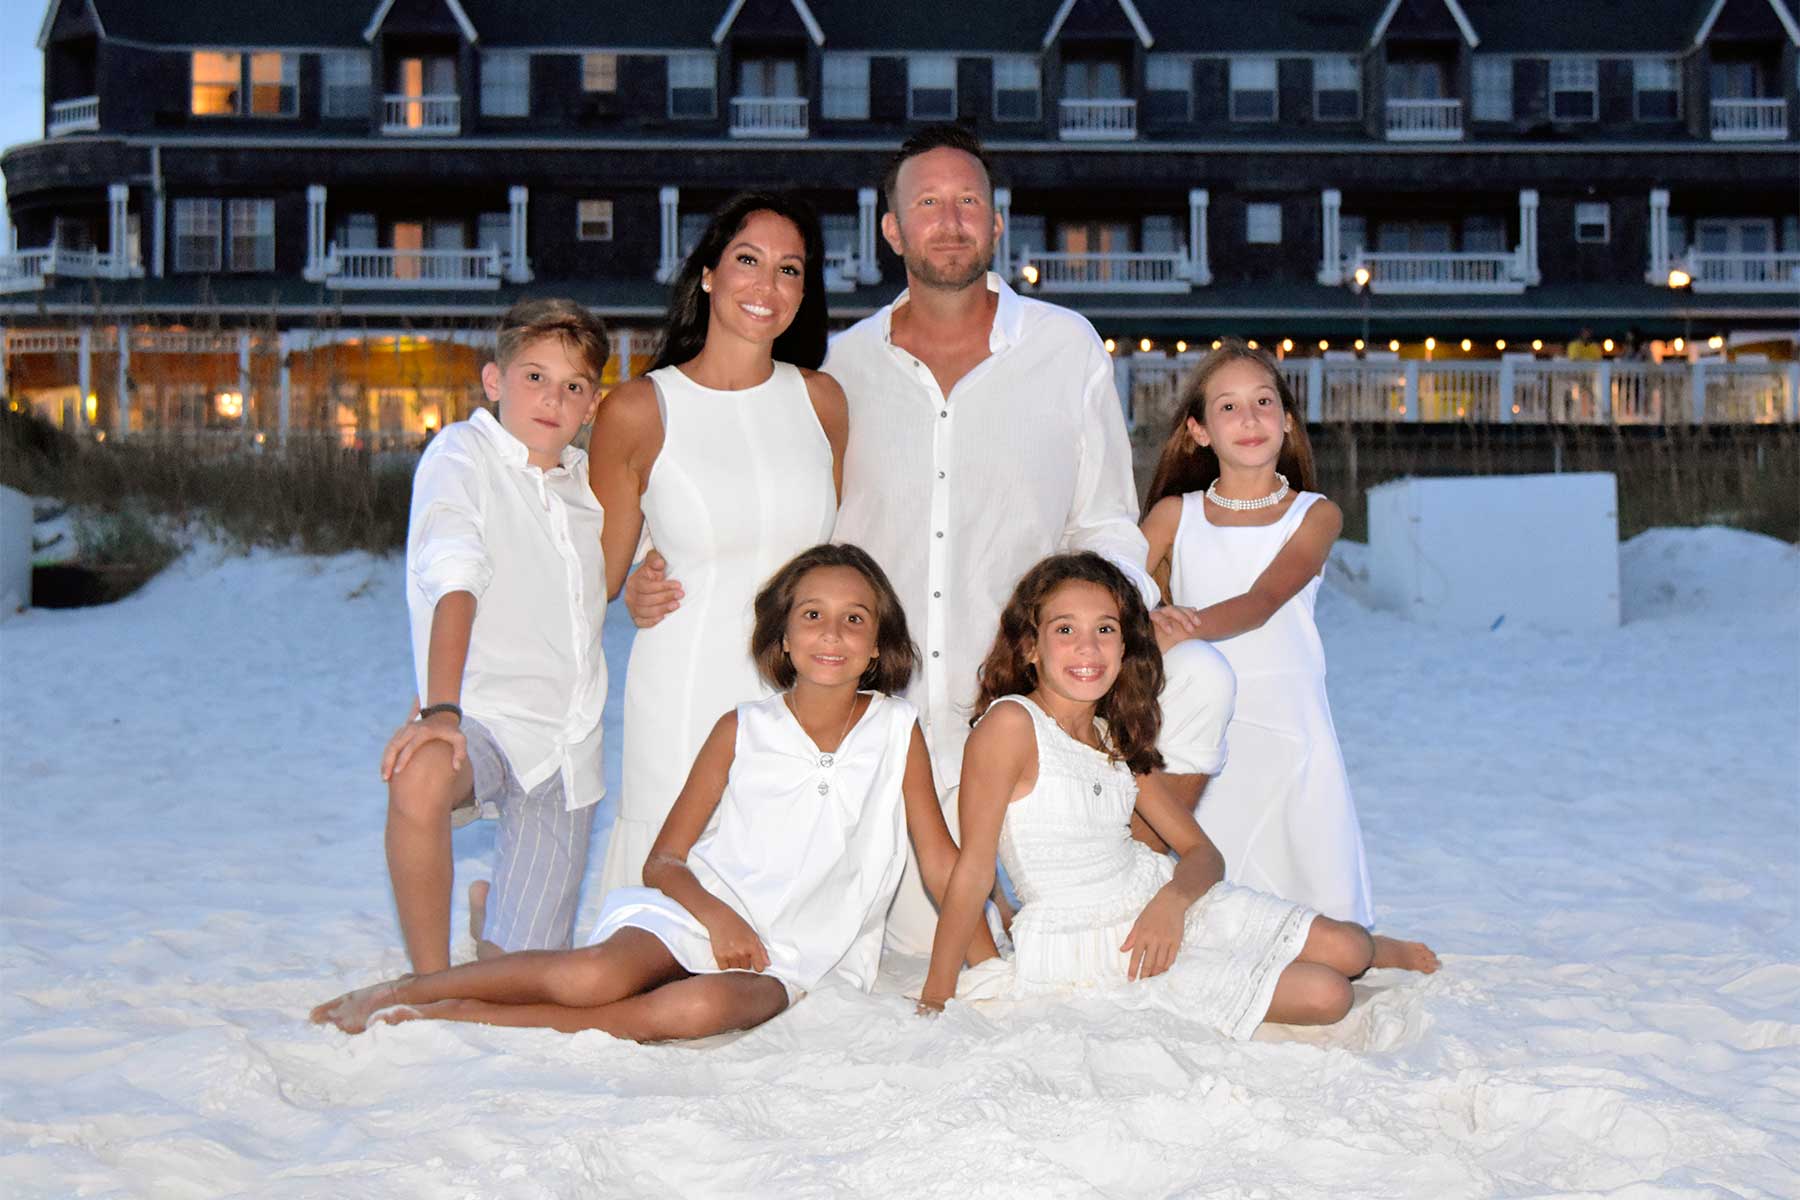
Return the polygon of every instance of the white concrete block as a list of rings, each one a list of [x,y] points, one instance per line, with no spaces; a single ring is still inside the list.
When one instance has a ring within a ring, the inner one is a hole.
[[[1584,630],[1617,627],[1620,621],[1616,479],[1610,472],[1542,475],[1399,479],[1370,489],[1368,496],[1370,590],[1378,605],[1430,625],[1488,630],[1509,622],[1543,629]]]
[[[31,593],[34,517],[31,499],[22,493],[8,487],[0,486],[0,621],[29,606]]]

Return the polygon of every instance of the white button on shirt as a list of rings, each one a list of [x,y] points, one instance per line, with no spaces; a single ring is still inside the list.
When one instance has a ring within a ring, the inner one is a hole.
[[[606,669],[601,640],[606,585],[600,543],[603,512],[589,485],[586,453],[569,446],[558,464],[546,472],[529,464],[527,448],[483,408],[469,420],[447,425],[422,454],[414,481],[407,545],[407,592],[419,697],[426,697],[430,629],[436,604],[448,593],[467,590],[478,601],[460,695],[463,711],[490,729],[527,792],[560,771],[568,809],[587,807],[602,798],[601,715],[606,693]]]
[[[957,784],[979,665],[994,640],[1001,609],[1019,577],[1043,556],[1065,550],[1095,550],[1123,569],[1153,606],[1160,594],[1145,569],[1148,546],[1138,528],[1130,446],[1114,381],[1111,358],[1088,321],[1067,309],[1018,295],[992,272],[986,284],[998,297],[987,357],[945,395],[928,367],[891,341],[892,315],[908,294],[834,338],[822,369],[838,379],[849,400],[850,430],[844,469],[844,492],[833,540],[858,544],[874,556],[894,582],[922,655],[922,669],[908,693],[923,715],[938,788],[944,791]]]

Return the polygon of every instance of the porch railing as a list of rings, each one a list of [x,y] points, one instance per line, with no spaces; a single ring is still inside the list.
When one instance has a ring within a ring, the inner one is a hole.
[[[1190,285],[1187,252],[1044,252],[1025,247],[1019,251],[1016,277],[1041,290],[1106,293],[1168,293],[1189,291]]]
[[[1344,278],[1353,277],[1358,266],[1368,269],[1370,292],[1390,294],[1515,293],[1524,291],[1527,280],[1522,254],[1516,250],[1509,252],[1366,252],[1344,261]]]
[[[123,279],[142,276],[142,268],[137,262],[125,256],[91,249],[72,249],[53,243],[47,247],[24,249],[0,256],[0,293],[42,290],[51,278]]]
[[[1608,360],[1598,362],[1520,358],[1500,360],[1438,362],[1392,359],[1378,360],[1288,359],[1281,364],[1284,380],[1314,422],[1511,423],[1585,425],[1692,425],[1800,423],[1800,362],[1728,362],[1717,360],[1647,362]],[[1131,417],[1161,431],[1172,421],[1181,384],[1200,356],[1127,355],[1119,359],[1122,401]]]
[[[52,103],[46,128],[47,136],[56,137],[76,132],[99,130],[99,99],[97,95]]]
[[[1137,133],[1137,102],[1133,99],[1065,99],[1060,102],[1060,137],[1064,140],[1134,140]]]
[[[506,257],[498,248],[433,250],[377,249],[340,250],[333,244],[328,250],[323,277],[327,286],[342,289],[383,289],[432,288],[466,290],[493,290],[499,287],[505,275]]]
[[[808,131],[808,99],[801,98],[734,97],[731,101],[731,136],[745,138],[768,137],[774,138],[805,137]]]
[[[1714,140],[1784,140],[1788,133],[1788,103],[1785,98],[1713,99],[1711,103],[1711,135]]]
[[[415,96],[400,94],[386,94],[383,98],[383,112],[382,133],[397,135],[453,135],[460,132],[460,97],[454,94],[439,94]]]
[[[1395,141],[1459,141],[1463,135],[1463,107],[1461,99],[1388,99],[1385,104],[1386,138]]]

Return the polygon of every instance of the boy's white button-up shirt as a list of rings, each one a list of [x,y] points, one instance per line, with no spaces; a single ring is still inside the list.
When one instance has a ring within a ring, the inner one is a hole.
[[[434,438],[421,457],[414,480],[407,544],[407,591],[418,693],[425,702],[430,632],[435,606],[446,594],[464,590],[476,596],[476,611],[462,683],[461,708],[493,732],[521,785],[528,791],[560,772],[568,809],[597,803],[604,791],[601,759],[602,711],[606,693],[606,668],[601,637],[606,601],[600,536],[604,514],[588,482],[587,455],[574,447],[564,448],[559,465],[545,472],[529,464],[527,448],[486,409],[478,409],[469,421],[449,424]]]
[[[849,401],[850,429],[844,469],[845,488],[833,540],[859,544],[881,564],[898,591],[924,665],[908,693],[922,714],[939,789],[956,787],[979,667],[994,639],[1001,610],[1020,576],[1046,554],[1091,549],[1119,566],[1153,606],[1160,593],[1145,568],[1149,548],[1140,531],[1129,440],[1114,380],[1112,359],[1089,322],[1070,310],[1018,295],[992,272],[986,283],[998,298],[986,357],[945,395],[928,367],[891,341],[892,313],[908,301],[908,293],[834,338],[822,369],[841,383]]]

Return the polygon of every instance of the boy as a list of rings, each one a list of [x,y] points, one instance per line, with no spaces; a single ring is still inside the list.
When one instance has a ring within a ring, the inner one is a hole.
[[[482,368],[482,385],[496,413],[483,409],[443,429],[423,453],[415,476],[407,544],[407,589],[418,691],[415,717],[389,740],[381,766],[390,791],[385,847],[403,939],[415,973],[448,968],[452,811],[472,805],[500,821],[491,913],[484,882],[470,888],[477,955],[569,946],[595,803],[602,797],[601,714],[607,686],[601,632],[606,600],[600,534],[604,514],[589,485],[585,453],[569,444],[593,415],[609,344],[601,320],[570,300],[534,300],[517,303],[501,320],[495,361]]]

